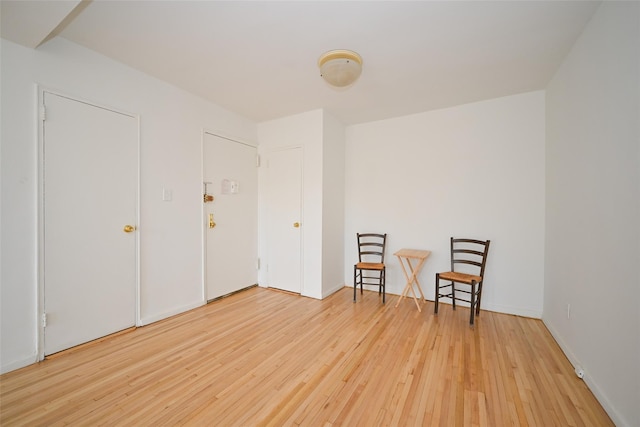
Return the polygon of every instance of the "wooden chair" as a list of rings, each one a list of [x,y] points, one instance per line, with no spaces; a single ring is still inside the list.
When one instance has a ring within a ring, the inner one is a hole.
[[[454,311],[456,307],[456,300],[470,303],[470,325],[474,326],[474,316],[478,316],[480,312],[484,273],[489,248],[490,240],[485,241],[469,239],[456,239],[452,237],[450,242],[451,254],[451,272],[436,273],[435,290],[435,302],[434,313],[438,314],[439,298],[451,298]],[[462,298],[455,292],[461,292],[469,295],[469,298]],[[450,287],[449,293],[442,293],[442,289]],[[441,280],[449,283],[440,285]],[[456,284],[461,284],[462,289],[458,288]]]
[[[363,285],[371,285],[378,286],[379,294],[382,294],[383,303],[385,303],[385,268],[384,259],[386,243],[386,234],[366,233],[357,233],[358,251],[358,263],[354,265],[354,302],[356,302],[356,291],[358,284],[362,295],[363,291]]]

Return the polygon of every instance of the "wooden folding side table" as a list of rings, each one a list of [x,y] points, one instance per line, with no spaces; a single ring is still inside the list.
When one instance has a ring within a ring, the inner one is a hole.
[[[398,307],[400,302],[408,293],[410,290],[418,309],[421,313],[421,308],[412,285],[416,284],[423,302],[426,301],[417,277],[425,261],[431,252],[426,250],[408,249],[401,249],[393,254],[398,258],[405,277],[407,281],[406,285],[400,297],[397,302],[395,307]],[[417,265],[413,266],[412,264],[412,260],[417,261]],[[405,266],[405,262],[408,265],[408,272]]]

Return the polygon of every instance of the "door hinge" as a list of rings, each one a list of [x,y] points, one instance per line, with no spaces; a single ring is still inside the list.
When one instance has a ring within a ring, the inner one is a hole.
[[[41,106],[40,113],[40,118],[42,121],[46,121],[46,107],[44,104]]]
[[[42,318],[42,325],[43,327],[47,327],[47,313],[43,313]]]
[[[261,163],[260,155],[256,155],[256,167],[260,167]]]

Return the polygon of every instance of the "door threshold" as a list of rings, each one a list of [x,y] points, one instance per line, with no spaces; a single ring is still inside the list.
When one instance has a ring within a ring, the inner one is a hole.
[[[83,349],[116,337],[133,331],[137,329],[136,325],[113,333],[78,345],[45,356],[44,360],[49,360],[57,358],[66,354],[69,354]]]
[[[301,296],[301,293],[299,292],[295,292],[281,289],[273,287],[269,287],[268,289],[273,291],[282,293],[294,296]]]
[[[258,284],[254,284],[235,291],[215,298],[208,300],[207,299],[207,304],[226,298],[233,295],[250,289],[258,286]]]

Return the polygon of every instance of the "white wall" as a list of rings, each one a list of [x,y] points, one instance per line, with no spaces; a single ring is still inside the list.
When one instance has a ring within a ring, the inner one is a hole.
[[[37,144],[36,83],[65,94],[140,115],[141,131],[141,171],[140,254],[141,324],[148,323],[199,305],[203,303],[202,266],[202,167],[201,152],[202,128],[210,129],[251,142],[256,142],[256,124],[217,106],[58,37],[34,51],[4,40],[1,41],[2,131],[2,208],[1,337],[0,364],[2,372],[32,363],[36,358],[36,308],[37,294],[36,261],[37,223]],[[173,202],[163,202],[161,198],[163,186],[173,190]]]
[[[586,382],[618,426],[640,426],[640,98],[640,2],[603,2],[550,83],[547,94],[546,276],[543,320],[572,362],[584,368]],[[570,319],[566,313],[570,303]]]
[[[261,123],[258,126],[259,154],[267,159],[269,152],[287,147],[302,147],[303,152],[302,215],[302,251],[303,259],[302,273],[303,277],[301,295],[317,298],[322,298],[322,158],[322,109]],[[260,201],[260,235],[259,256],[261,260],[268,260],[268,253],[265,236],[265,202],[263,189],[266,182],[266,170],[263,164],[259,171]],[[268,285],[265,263],[261,261],[261,267],[259,273],[259,285]]]
[[[435,272],[449,270],[449,240],[450,236],[492,239],[487,265],[483,302],[484,309],[541,318],[543,301],[544,241],[544,92],[539,91],[392,119],[347,127],[346,165],[345,281],[352,283],[352,265],[357,261],[356,232],[388,232],[387,267],[387,289],[389,293],[401,294],[405,280],[397,260],[392,254],[402,248],[426,249],[432,251],[419,278],[426,297],[433,300]]]
[[[302,147],[303,152],[302,215],[302,295],[320,299],[344,287],[342,272],[344,263],[343,248],[344,202],[344,126],[328,113],[322,110],[308,112],[258,124],[259,153],[267,159],[269,152],[287,147]],[[265,226],[260,228],[260,258],[268,261],[268,249],[265,237]],[[268,202],[264,197],[264,191],[261,190],[260,207],[260,223],[265,224],[265,207]],[[268,285],[265,263],[261,263],[259,275],[259,283],[264,286]],[[260,185],[264,186],[266,182],[266,169],[261,166],[259,174]]]
[[[322,263],[323,272],[322,277],[322,296],[325,297],[344,287],[345,283],[343,273],[345,260],[344,247],[345,191],[345,129],[344,125],[324,110],[323,115],[323,215],[323,233],[322,242],[323,246]]]

